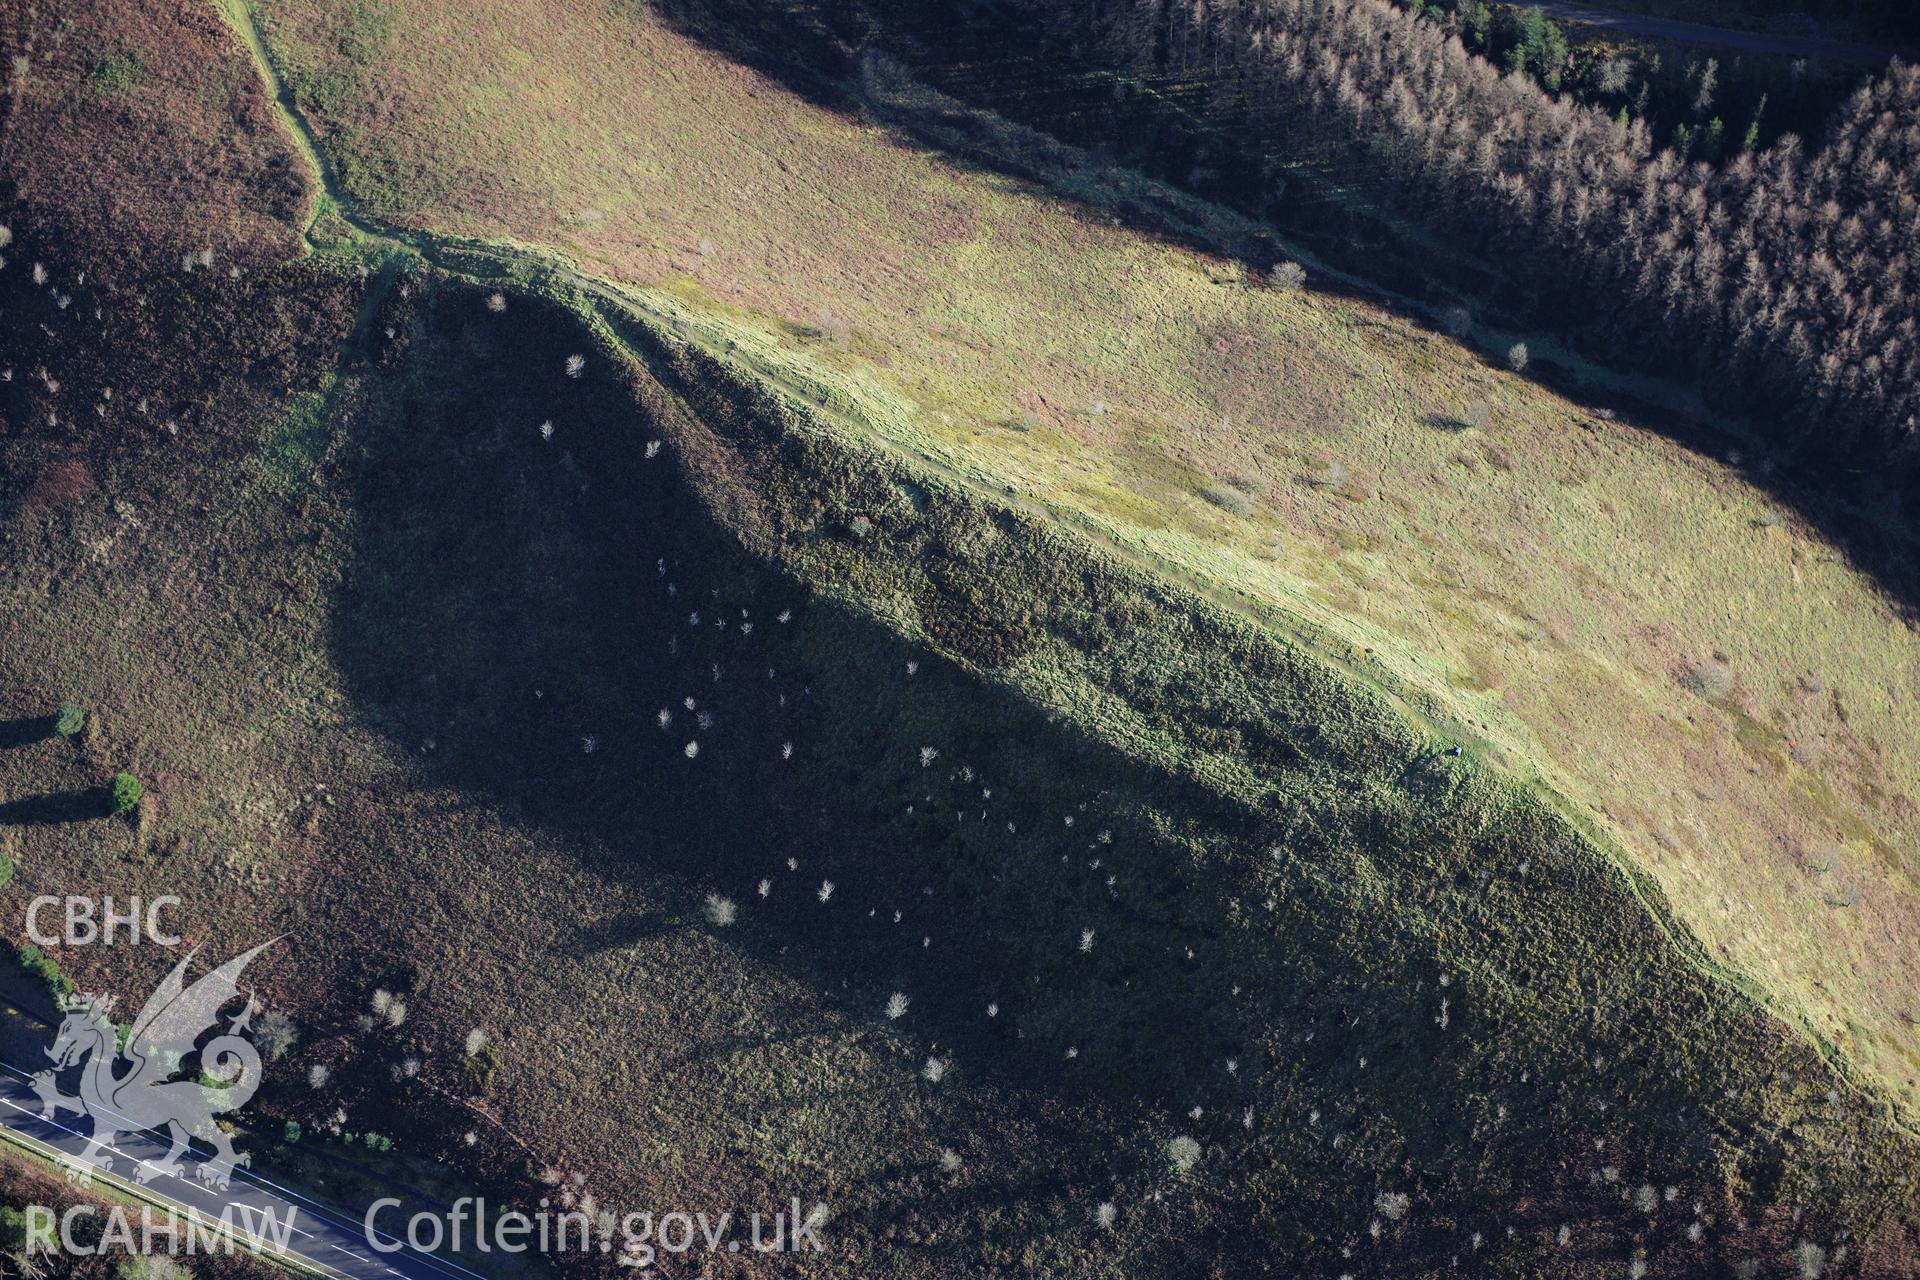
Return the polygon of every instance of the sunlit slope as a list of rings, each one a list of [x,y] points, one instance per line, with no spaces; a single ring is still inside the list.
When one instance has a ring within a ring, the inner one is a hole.
[[[1279,619],[1477,740],[1506,768],[1542,776],[1643,859],[1702,938],[1898,1098],[1920,1101],[1912,950],[1920,908],[1911,880],[1912,780],[1920,774],[1919,641],[1865,580],[1732,471],[1620,422],[1606,422],[1402,320],[1327,294],[1274,290],[1224,263],[1119,228],[1101,211],[1068,205],[905,144],[882,126],[819,108],[663,27],[634,5],[415,2],[389,9],[357,2],[280,5],[260,16],[269,44],[351,195],[383,219],[556,246],[589,267],[686,309],[692,327],[833,394],[848,420],[1098,527],[1176,571],[1290,615]]]

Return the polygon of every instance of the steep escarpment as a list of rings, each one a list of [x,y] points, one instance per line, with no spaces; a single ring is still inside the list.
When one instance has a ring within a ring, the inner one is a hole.
[[[1465,1258],[1494,1274],[1693,1276],[1812,1257],[1871,1276],[1910,1271],[1912,1141],[1847,1057],[1747,993],[1627,850],[1434,695],[1302,629],[1271,600],[1194,571],[1121,523],[1015,480],[988,460],[1070,420],[1046,400],[968,454],[929,435],[873,341],[829,316],[771,337],[756,313],[681,281],[623,285],[545,248],[458,238],[423,218],[389,227],[336,191],[322,205],[307,259],[230,274],[164,259],[107,287],[83,280],[91,222],[7,215],[49,281],[9,270],[0,315],[33,367],[0,389],[0,585],[4,803],[82,791],[127,766],[153,784],[135,821],[9,821],[1,830],[25,891],[176,892],[192,935],[224,946],[266,927],[294,938],[261,990],[301,1031],[260,1098],[265,1116],[326,1134],[378,1132],[520,1198],[556,1194],[608,1208],[766,1204],[796,1193],[829,1206],[827,1275],[1449,1274]],[[62,963],[100,987],[146,980],[158,957],[72,953]],[[90,708],[83,737],[27,733],[67,698]],[[1399,507],[1314,473],[1335,515]],[[1333,304],[1282,299],[1273,314],[1309,333]],[[1451,360],[1378,319],[1413,368]],[[1243,476],[1242,501],[1305,506]]]

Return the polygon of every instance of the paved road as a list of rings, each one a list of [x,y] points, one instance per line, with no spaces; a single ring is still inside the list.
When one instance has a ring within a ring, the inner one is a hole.
[[[1596,26],[1627,33],[1753,52],[1824,58],[1839,61],[1877,64],[1885,62],[1898,51],[1892,48],[1849,43],[1812,36],[1804,37],[1737,30],[1634,14],[1616,12],[1568,0],[1533,0],[1547,16],[1557,21]]]
[[[371,1250],[361,1223],[241,1167],[226,1191],[207,1188],[192,1175],[198,1164],[187,1161],[179,1173],[163,1174],[137,1189],[130,1181],[137,1164],[158,1164],[169,1145],[146,1134],[126,1133],[116,1139],[114,1170],[103,1181],[143,1199],[155,1200],[216,1223],[225,1220],[243,1231],[255,1224],[270,1241],[286,1237],[285,1263],[317,1271],[337,1280],[484,1280],[479,1274],[458,1263],[405,1247],[391,1254]],[[41,1119],[39,1100],[27,1082],[27,1073],[9,1063],[0,1062],[0,1124],[38,1149],[77,1155],[86,1144],[91,1122],[58,1110],[52,1119]],[[405,1244],[379,1232],[382,1244]],[[285,1227],[269,1226],[262,1214]]]

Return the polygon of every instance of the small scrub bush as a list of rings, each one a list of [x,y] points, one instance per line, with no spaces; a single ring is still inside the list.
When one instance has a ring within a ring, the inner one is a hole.
[[[1221,485],[1213,485],[1204,489],[1201,494],[1205,500],[1215,506],[1241,517],[1250,516],[1254,511],[1253,503],[1246,495],[1232,488]]]
[[[1716,657],[1697,662],[1688,667],[1682,676],[1681,682],[1690,691],[1703,698],[1713,699],[1725,696],[1732,689],[1733,679],[1731,670],[1725,662]]]
[[[171,1257],[160,1253],[130,1253],[123,1256],[115,1265],[112,1273],[116,1280],[191,1280],[189,1273],[180,1263]]]
[[[57,965],[36,946],[28,945],[20,950],[19,957],[22,969],[27,973],[40,981],[53,997],[60,998],[72,993],[72,982],[58,970]]]
[[[74,702],[64,702],[55,717],[55,729],[58,734],[65,737],[73,737],[79,734],[86,725],[86,712]]]
[[[468,1052],[459,1060],[459,1068],[472,1087],[478,1090],[486,1090],[500,1065],[499,1054],[483,1030],[475,1029],[468,1033],[465,1044]]]
[[[143,63],[136,55],[120,54],[97,59],[89,68],[86,80],[88,87],[102,94],[126,94],[144,78],[145,70]]]
[[[1506,361],[1510,369],[1517,373],[1524,371],[1530,361],[1530,353],[1526,343],[1522,342],[1517,342],[1511,345],[1506,354]]]
[[[1184,1175],[1190,1172],[1198,1162],[1201,1152],[1200,1144],[1190,1136],[1180,1135],[1168,1141],[1166,1150],[1167,1156],[1177,1172]]]
[[[708,894],[704,903],[704,911],[709,923],[717,927],[726,927],[732,925],[737,917],[737,907],[732,899],[718,894]]]
[[[264,1014],[254,1028],[254,1040],[257,1047],[271,1060],[278,1060],[293,1048],[298,1039],[298,1031],[293,1019],[283,1012],[274,1009]]]
[[[132,773],[122,772],[114,777],[109,787],[109,794],[114,813],[118,815],[126,815],[135,810],[140,804],[144,794],[143,784]]]
[[[1303,285],[1306,272],[1298,262],[1287,261],[1281,263],[1274,268],[1272,274],[1273,287],[1283,291],[1295,291]]]
[[[907,1013],[910,1003],[910,997],[900,992],[894,992],[889,998],[885,1006],[885,1016],[891,1020],[897,1020]]]
[[[1478,430],[1485,427],[1490,417],[1490,408],[1486,401],[1477,401],[1464,406],[1459,415],[1459,421],[1465,428]]]
[[[383,988],[374,991],[370,1000],[370,1008],[376,1019],[382,1020],[391,1027],[398,1027],[404,1022],[408,1011],[405,1002]]]

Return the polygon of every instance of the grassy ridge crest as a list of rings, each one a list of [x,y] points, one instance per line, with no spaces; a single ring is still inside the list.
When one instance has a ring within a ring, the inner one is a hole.
[[[1728,1131],[1805,1132],[1806,1148],[1789,1160],[1867,1221],[1904,1199],[1888,1176],[1908,1150],[1859,1105],[1810,1122],[1837,1061],[1821,1067],[1699,972],[1723,979],[1643,870],[1543,792],[1445,753],[1467,735],[1413,719],[1381,684],[1285,638],[1276,610],[1239,607],[1153,573],[1087,528],[1061,528],[1056,510],[996,491],[995,478],[890,430],[902,413],[891,393],[833,369],[805,365],[670,290],[614,287],[575,271],[548,251],[406,231],[367,233],[368,223],[327,251],[343,260],[427,260],[450,272],[446,288],[477,282],[556,300],[602,337],[605,358],[638,362],[644,413],[671,426],[720,528],[839,608],[941,652],[978,685],[1007,692],[1155,779],[1140,785],[1181,799],[1213,795],[1211,838],[1179,831],[1181,804],[1156,804],[1158,819],[1222,885],[1280,886],[1293,914],[1272,941],[1297,959],[1303,937],[1332,939],[1359,965],[1370,951],[1440,962],[1482,980],[1499,1034],[1573,1068],[1566,1021],[1597,993],[1611,1009],[1594,1044],[1649,1027],[1654,1062],[1681,1070],[1689,1098],[1709,1099],[1727,1078],[1759,1079],[1754,1065],[1704,1062],[1691,1039],[1789,1071],[1793,1085],[1763,1086],[1750,1111],[1713,1111]],[[1425,904],[1408,889],[1538,857],[1565,871],[1551,908],[1529,903],[1510,921],[1476,912],[1447,895]],[[1654,1132],[1682,1131],[1649,1084],[1628,1109]],[[1755,1186],[1752,1152],[1718,1150],[1734,1184]],[[1391,1113],[1412,1105],[1402,1081],[1362,1091]],[[1473,1067],[1525,1057],[1496,1042],[1452,1079],[1461,1090]],[[1314,1165],[1299,1151],[1270,1162],[1257,1181]],[[1365,977],[1383,997],[1395,989],[1394,974]],[[1326,815],[1318,826],[1288,828],[1302,814]],[[314,226],[334,213],[322,199]],[[1235,847],[1208,847],[1224,832]]]

